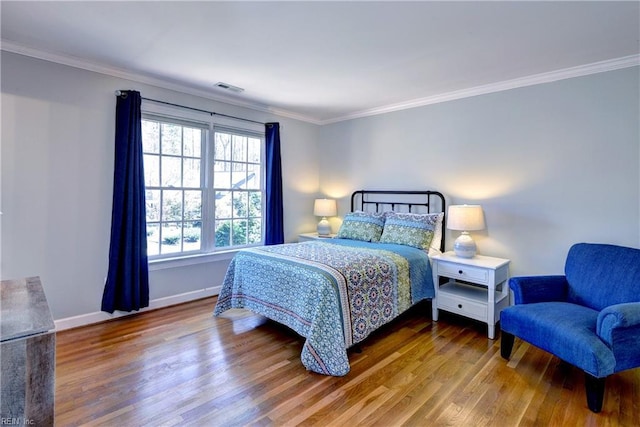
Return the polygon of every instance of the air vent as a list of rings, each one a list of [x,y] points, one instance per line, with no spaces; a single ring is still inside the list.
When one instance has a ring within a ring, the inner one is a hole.
[[[244,89],[239,87],[235,86],[222,82],[219,82],[215,84],[216,87],[234,92],[239,93],[244,91]]]

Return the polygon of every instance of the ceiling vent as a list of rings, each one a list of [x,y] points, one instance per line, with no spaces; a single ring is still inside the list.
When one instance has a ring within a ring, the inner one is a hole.
[[[244,89],[239,87],[235,86],[222,82],[215,83],[215,87],[231,91],[236,93],[240,93],[244,91]]]

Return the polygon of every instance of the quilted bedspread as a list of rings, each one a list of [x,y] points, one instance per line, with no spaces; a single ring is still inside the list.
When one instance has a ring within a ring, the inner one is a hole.
[[[328,239],[246,249],[238,252],[229,265],[214,312],[215,316],[231,308],[245,308],[288,326],[306,339],[301,354],[302,363],[309,370],[327,375],[342,376],[350,371],[346,348],[363,340],[373,331],[391,320],[420,300],[435,297],[429,260],[424,251],[407,246],[364,242],[341,239]]]

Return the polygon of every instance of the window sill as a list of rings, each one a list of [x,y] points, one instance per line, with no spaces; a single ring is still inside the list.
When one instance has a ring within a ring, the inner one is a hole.
[[[199,264],[231,260],[239,249],[235,249],[233,250],[216,252],[214,253],[190,255],[188,256],[182,256],[171,258],[166,258],[151,260],[148,263],[150,271],[169,269]]]

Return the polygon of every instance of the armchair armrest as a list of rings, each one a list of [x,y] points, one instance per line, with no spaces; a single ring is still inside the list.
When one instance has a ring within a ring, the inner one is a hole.
[[[548,275],[544,276],[526,276],[512,277],[509,281],[509,285],[514,293],[515,304],[524,304],[540,302],[559,301],[565,301],[568,293],[568,284],[564,275]]]
[[[598,315],[596,333],[601,339],[611,347],[613,346],[614,337],[614,333],[622,329],[636,327],[640,328],[640,302],[632,302],[630,303],[623,303],[609,306],[603,309]]]

